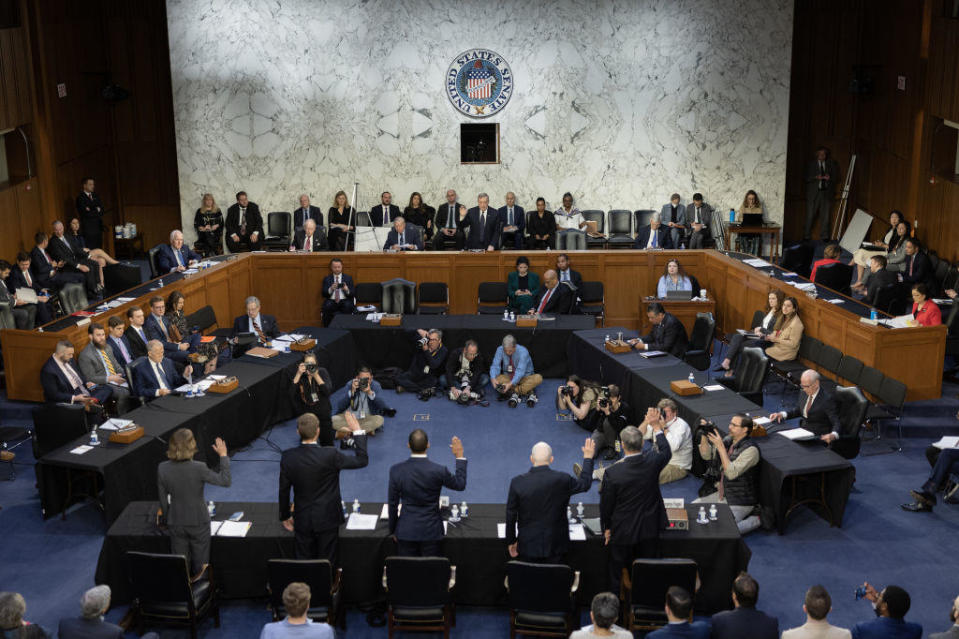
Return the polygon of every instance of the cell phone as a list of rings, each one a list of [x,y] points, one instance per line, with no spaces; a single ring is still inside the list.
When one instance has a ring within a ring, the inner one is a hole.
[[[245,512],[241,511],[237,511],[232,514],[227,520],[236,522],[241,520]]]

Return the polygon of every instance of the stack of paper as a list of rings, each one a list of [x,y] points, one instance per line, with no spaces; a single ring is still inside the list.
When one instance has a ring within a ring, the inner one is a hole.
[[[704,391],[720,391],[727,387],[720,384],[713,384],[711,385],[705,385],[702,387]]]
[[[940,440],[932,444],[935,448],[941,449],[954,448],[959,447],[959,437],[955,436],[943,436]]]
[[[384,313],[371,312],[366,315],[366,321],[378,322],[383,318]]]
[[[895,317],[890,319],[881,320],[878,322],[892,328],[903,328],[910,327],[914,321],[914,316],[910,314]]]
[[[245,537],[247,533],[252,525],[252,522],[232,521],[227,520],[222,522],[216,533],[217,536],[226,537]]]
[[[93,449],[93,447],[88,445],[82,445],[75,448],[70,451],[71,454],[81,455]]]
[[[133,424],[132,420],[116,418],[111,418],[98,427],[103,430],[114,431],[125,428]]]
[[[578,523],[574,524],[569,524],[569,539],[572,541],[586,541],[586,536],[584,526],[582,523]]]
[[[752,266],[756,268],[763,268],[773,266],[768,262],[758,258],[752,258],[750,259],[743,260],[743,263]]]
[[[796,428],[777,432],[779,434],[793,441],[798,441],[814,439],[815,434],[803,428]]]
[[[506,535],[506,526],[505,522],[501,522],[497,524],[497,536],[501,539],[505,539]],[[515,528],[516,533],[517,537],[519,532],[518,529],[518,523]]]
[[[346,526],[348,530],[375,530],[376,525],[378,520],[378,516],[374,514],[351,513],[348,519]]]

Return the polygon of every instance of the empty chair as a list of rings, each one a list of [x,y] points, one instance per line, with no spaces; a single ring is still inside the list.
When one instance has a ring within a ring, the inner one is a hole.
[[[455,584],[455,567],[445,557],[386,557],[383,582],[385,588],[388,608],[388,637],[392,639],[396,631],[442,631],[445,639],[449,638],[450,629],[455,623],[455,611],[450,592]]]
[[[907,308],[911,308],[911,286],[907,283],[893,283],[877,290],[874,298],[871,303],[875,308],[885,313],[896,316],[906,314]]]
[[[291,233],[292,215],[288,212],[269,212],[267,218],[267,225],[266,234],[261,243],[262,247],[268,251],[287,251],[291,243]]]
[[[860,376],[863,368],[863,363],[857,358],[848,355],[844,355],[838,369],[838,377],[849,384],[858,385]]]
[[[217,322],[214,309],[211,305],[207,305],[198,309],[186,317],[187,326],[191,328],[196,327],[201,333],[206,334],[211,329],[215,329],[209,334],[219,337],[230,337],[232,334],[232,328],[219,328]]]
[[[290,559],[269,559],[268,564],[268,587],[270,594],[270,605],[275,622],[286,615],[282,597],[283,591],[290,583],[301,582],[309,585],[311,594],[307,616],[315,621],[336,625],[336,620],[341,619],[345,620],[345,616],[339,615],[340,586],[342,575],[342,568],[336,569],[335,574],[330,561],[323,559],[304,560]]]
[[[574,628],[575,593],[578,588],[579,574],[566,565],[538,564],[511,560],[507,565],[506,585],[510,612],[510,637],[520,634],[555,637],[568,637]]]
[[[851,295],[851,284],[854,267],[851,265],[839,263],[834,263],[817,267],[815,283],[819,284],[847,296]]]
[[[597,281],[584,281],[581,286],[576,292],[579,298],[579,310],[582,314],[589,315],[600,320],[601,326],[605,326],[605,305],[604,286],[603,282]]]
[[[769,359],[762,349],[757,347],[745,347],[740,358],[740,363],[733,376],[716,378],[719,383],[737,392],[756,404],[763,405],[763,385],[769,366]]]
[[[508,288],[506,282],[480,282],[478,289],[477,314],[502,314],[507,307],[508,299]]]
[[[82,404],[48,403],[36,407],[33,412],[33,453],[35,458],[39,459],[48,453],[88,434],[89,430],[87,426],[86,413]]]
[[[860,374],[859,386],[867,393],[878,399],[881,390],[882,382],[885,377],[881,371],[869,366],[864,366]]]
[[[841,429],[839,433],[839,439],[832,443],[831,448],[848,460],[858,456],[861,444],[860,435],[860,429],[865,421],[869,403],[860,390],[854,386],[840,386],[835,389],[834,394],[838,406]]]
[[[161,245],[157,245],[148,250],[148,260],[151,272],[151,279],[155,279],[159,276],[159,272],[157,260],[158,260],[158,255]]]
[[[141,274],[139,266],[127,264],[120,263],[112,265],[108,265],[103,269],[104,283],[104,295],[107,297],[115,295],[137,286],[141,283]]]
[[[220,626],[218,599],[213,581],[213,566],[208,568],[203,578],[191,583],[187,559],[182,555],[163,554],[128,551],[126,555],[128,564],[128,572],[133,598],[132,607],[137,616],[139,634],[143,635],[143,629],[147,622],[184,625],[189,625],[191,639],[196,639],[198,621],[212,613],[216,629]]]
[[[843,355],[841,351],[837,348],[828,344],[823,344],[819,352],[818,356],[811,359],[815,364],[831,375],[833,379],[837,376]]]
[[[400,314],[412,314],[416,312],[416,300],[415,291],[416,285],[412,282],[399,278],[396,278],[382,283],[382,291],[381,308],[383,313]]]
[[[879,389],[878,396],[881,406],[872,405],[867,412],[866,419],[872,421],[877,421],[894,417],[897,422],[897,445],[892,448],[897,451],[901,451],[903,409],[908,389],[904,383],[888,376],[884,376]],[[877,426],[877,440],[879,437],[879,426]]]
[[[695,597],[698,566],[692,559],[668,558],[664,559],[637,559],[632,563],[629,582],[623,582],[626,590],[623,600],[627,608],[627,630],[633,631],[637,630],[648,631],[666,625],[667,621],[664,608],[667,590],[672,586],[679,586]]]
[[[449,291],[446,282],[424,282],[419,284],[418,291],[418,295],[417,314],[446,314],[449,309]]]
[[[607,236],[607,248],[632,248],[634,240],[633,214],[630,210],[614,209],[608,212],[609,223]]]
[[[77,283],[68,283],[62,287],[58,294],[59,301],[62,312],[67,315],[87,308],[89,304],[84,285]]]
[[[589,221],[596,222],[596,232],[604,237],[593,237],[587,234],[586,239],[586,248],[604,248],[606,245],[605,230],[605,212],[600,210],[585,210],[581,212],[584,221]]]
[[[713,336],[715,332],[715,321],[710,313],[698,313],[695,322],[684,359],[688,363],[701,371],[707,370],[710,365]]]
[[[812,244],[807,242],[798,243],[784,248],[780,262],[780,266],[784,269],[794,272],[803,277],[808,277],[810,273],[814,252]]]
[[[375,282],[371,283],[359,283],[355,284],[354,297],[357,308],[353,311],[356,313],[366,311],[359,311],[358,308],[362,306],[370,306],[379,307],[382,303],[383,289],[380,283]]]

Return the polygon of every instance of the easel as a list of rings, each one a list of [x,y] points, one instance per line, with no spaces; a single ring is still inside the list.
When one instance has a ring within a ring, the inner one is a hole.
[[[851,182],[856,162],[856,156],[854,153],[851,158],[845,181],[843,187],[840,206],[830,237],[839,239],[841,230],[843,226],[847,208],[847,204]]]

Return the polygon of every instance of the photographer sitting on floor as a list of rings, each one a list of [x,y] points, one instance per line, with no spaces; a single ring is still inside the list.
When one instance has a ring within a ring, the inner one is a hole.
[[[397,376],[395,389],[398,394],[405,391],[418,392],[417,398],[425,402],[432,397],[444,371],[448,356],[448,350],[442,343],[442,331],[435,329],[426,330],[418,329],[417,333],[419,337],[417,343],[419,348],[414,355],[410,368]]]
[[[572,414],[575,424],[591,433],[596,429],[598,401],[600,393],[599,387],[595,384],[589,383],[575,375],[571,375],[566,379],[566,384],[561,386],[557,389],[556,406],[559,411],[569,410]]]
[[[464,346],[453,351],[446,361],[446,373],[440,379],[440,387],[449,389],[449,399],[468,406],[471,402],[485,402],[483,390],[489,382],[485,361],[479,352],[478,345],[474,340],[467,340]]]
[[[382,389],[379,383],[374,380],[370,369],[362,365],[358,370],[357,374],[345,387],[345,394],[339,396],[334,407],[335,413],[332,417],[332,426],[334,431],[349,428],[345,415],[347,411],[353,414],[357,419],[362,429],[368,434],[372,434],[384,424],[384,416],[391,417],[395,416],[396,412],[395,408],[388,407],[382,396]]]

